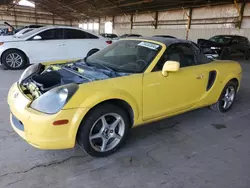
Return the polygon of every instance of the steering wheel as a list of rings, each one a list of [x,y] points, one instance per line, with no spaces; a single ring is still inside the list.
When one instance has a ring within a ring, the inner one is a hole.
[[[130,62],[120,67],[121,68],[128,68],[132,70],[142,70],[145,66],[146,68],[147,64],[144,60],[140,59],[139,59],[135,62]]]

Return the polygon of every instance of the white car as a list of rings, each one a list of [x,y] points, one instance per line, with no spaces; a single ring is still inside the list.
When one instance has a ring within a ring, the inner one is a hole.
[[[31,64],[43,62],[62,60],[68,60],[81,59],[85,57],[90,50],[98,50],[103,48],[112,43],[112,41],[110,41],[101,36],[76,28],[72,27],[58,26],[48,26],[35,29],[29,32],[22,35],[16,37],[6,38],[0,38],[0,61],[6,68],[14,70],[24,68],[27,64],[31,63]]]

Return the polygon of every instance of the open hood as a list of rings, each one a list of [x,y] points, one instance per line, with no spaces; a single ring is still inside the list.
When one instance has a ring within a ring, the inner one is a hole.
[[[97,65],[88,65],[82,60],[81,60],[71,63],[52,65],[45,67],[41,65],[39,66],[39,70],[32,74],[20,83],[21,85],[27,89],[29,94],[32,95],[33,99],[38,97],[49,90],[59,86],[72,83],[81,84],[102,80],[114,78],[129,75],[129,73],[125,73],[117,72],[109,70],[104,67]]]

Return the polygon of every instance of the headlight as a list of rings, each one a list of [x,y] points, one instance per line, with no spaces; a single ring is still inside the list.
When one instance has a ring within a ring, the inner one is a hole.
[[[22,74],[19,80],[19,84],[20,83],[24,80],[30,76],[34,73],[37,72],[40,66],[40,64],[33,64],[29,66]]]
[[[217,50],[221,49],[221,47],[211,47],[212,50]]]
[[[31,103],[31,108],[32,108],[38,111],[48,114],[54,114],[58,112],[64,107],[67,102],[73,95],[77,90],[78,89],[78,85],[76,84],[70,84],[62,86],[50,90],[42,95]]]

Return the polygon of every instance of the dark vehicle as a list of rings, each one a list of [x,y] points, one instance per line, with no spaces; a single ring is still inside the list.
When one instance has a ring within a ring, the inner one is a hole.
[[[104,37],[105,38],[109,38],[112,39],[117,38],[119,37],[115,34],[101,33],[100,35]]]
[[[176,37],[168,35],[155,35],[152,37],[157,37],[170,38],[176,39]]]
[[[136,34],[125,34],[121,36],[120,37],[120,38],[124,38],[133,37],[142,37],[142,35]]]
[[[10,35],[8,34],[9,32],[8,28],[1,28],[0,31],[0,36],[1,36]]]
[[[197,44],[198,42],[198,44],[205,54],[215,56],[213,57],[217,57],[220,59],[227,59],[233,54],[239,53],[243,54],[245,59],[248,60],[250,57],[250,43],[248,39],[248,38],[242,36],[230,35],[220,35],[212,37],[208,40],[202,39],[198,39]]]

